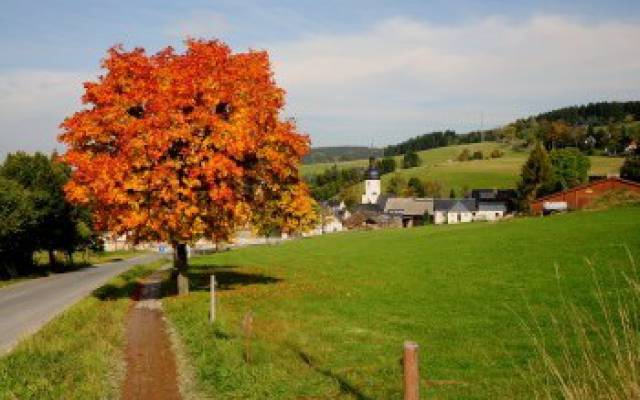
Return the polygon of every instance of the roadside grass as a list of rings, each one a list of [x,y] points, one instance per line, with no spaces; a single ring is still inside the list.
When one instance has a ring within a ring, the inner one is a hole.
[[[552,319],[566,299],[597,320],[598,301],[592,295],[592,274],[584,259],[589,258],[606,294],[626,285],[620,274],[630,271],[625,245],[636,260],[640,257],[640,206],[602,211],[588,211],[544,218],[526,218],[500,222],[334,234],[275,245],[246,248],[193,259],[191,296],[164,298],[165,312],[180,335],[196,372],[199,389],[215,398],[319,398],[402,399],[401,349],[404,340],[416,340],[420,345],[421,390],[429,398],[531,398],[531,381],[545,381],[546,369],[533,368],[540,356],[532,337],[523,327],[522,321],[536,315],[537,338],[552,344],[558,328],[569,326],[571,321]],[[212,272],[219,283],[217,321],[213,326],[208,324],[208,281]],[[241,327],[242,318],[250,310],[255,317],[253,339],[245,340]],[[546,349],[552,357],[563,353],[560,345],[549,345]],[[561,279],[561,290],[557,281],[556,266]]]
[[[123,373],[122,354],[124,344],[124,331],[125,315],[131,302],[129,298],[139,279],[147,275],[167,262],[159,261],[145,265],[138,265],[111,280],[88,297],[74,305],[46,325],[38,332],[22,341],[8,354],[0,358],[0,399],[115,399],[119,397],[119,381]]]
[[[48,256],[46,252],[38,252],[34,254],[34,272],[25,276],[21,276],[9,279],[0,279],[0,288],[27,280],[47,276],[51,273],[62,273],[75,270],[82,267],[104,263],[118,261],[127,259],[145,254],[145,251],[133,250],[119,250],[110,252],[88,252],[90,253],[78,252],[74,253],[74,264],[70,265],[66,263],[62,263],[54,268],[48,264]]]

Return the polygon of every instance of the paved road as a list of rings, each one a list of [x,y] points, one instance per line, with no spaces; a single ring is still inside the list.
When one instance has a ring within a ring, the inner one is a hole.
[[[121,261],[106,263],[72,272],[52,275],[47,277],[30,280],[0,289],[0,355],[8,351],[22,338],[36,331],[47,322],[71,305],[86,296],[113,277],[137,264],[147,263],[164,257],[159,254],[148,254]]]

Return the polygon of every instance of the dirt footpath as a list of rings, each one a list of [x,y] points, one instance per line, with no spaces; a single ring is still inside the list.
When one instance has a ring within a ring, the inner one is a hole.
[[[176,361],[171,345],[159,300],[162,272],[157,272],[146,278],[138,291],[139,298],[128,313],[125,332],[127,343],[125,356],[127,367],[125,379],[122,388],[122,400],[176,400],[180,399]]]

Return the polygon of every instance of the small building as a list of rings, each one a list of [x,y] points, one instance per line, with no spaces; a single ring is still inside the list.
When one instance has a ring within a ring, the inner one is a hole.
[[[434,200],[431,198],[410,198],[392,197],[384,198],[384,195],[379,202],[380,202],[384,213],[401,218],[403,227],[410,227],[422,224],[428,216],[433,214]]]
[[[573,210],[582,209],[590,205],[596,200],[606,194],[616,190],[623,191],[629,191],[640,194],[640,183],[625,180],[618,177],[607,177],[609,178],[597,180],[563,191],[552,194],[536,199],[531,205],[531,210],[532,214],[537,215],[548,214],[557,211]]]
[[[473,189],[471,192],[471,197],[475,199],[479,203],[497,203],[505,205],[506,209],[505,213],[514,212],[517,208],[517,199],[518,197],[516,189]]]
[[[477,210],[476,200],[471,198],[467,198],[463,199],[434,199],[433,206],[433,220],[434,224],[452,224],[469,222],[473,221],[474,214]]]
[[[473,214],[473,221],[495,221],[503,218],[507,212],[507,205],[503,202],[477,202],[477,210]]]

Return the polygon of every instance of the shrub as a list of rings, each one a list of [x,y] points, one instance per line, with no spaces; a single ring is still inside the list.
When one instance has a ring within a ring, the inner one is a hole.
[[[484,157],[483,152],[478,150],[479,151],[474,151],[472,158],[475,160],[482,160]]]
[[[640,182],[640,155],[636,154],[635,155],[631,155],[626,158],[624,163],[620,170],[620,174],[623,179],[632,180],[630,181]]]
[[[457,156],[458,161],[467,161],[471,159],[471,154],[469,150],[468,149],[464,149],[459,155],[458,158]]]
[[[425,197],[430,197],[437,198],[442,197],[442,191],[443,189],[441,183],[437,181],[427,181],[425,182],[424,183],[424,189]]]
[[[420,165],[420,159],[417,153],[412,151],[407,153],[406,153],[403,158],[403,168],[411,168],[416,167]]]
[[[504,156],[504,152],[503,152],[499,149],[495,149],[490,153],[490,157],[493,158],[500,158]]]

